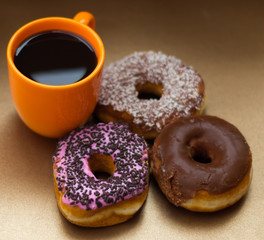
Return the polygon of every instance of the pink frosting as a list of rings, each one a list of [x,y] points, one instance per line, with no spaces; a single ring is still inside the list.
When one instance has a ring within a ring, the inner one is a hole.
[[[53,157],[54,168],[58,189],[64,193],[62,200],[66,205],[77,206],[82,209],[93,210],[119,202],[130,198],[136,195],[140,195],[146,188],[148,184],[148,176],[149,172],[148,165],[148,148],[146,143],[142,137],[129,131],[126,125],[115,123],[97,123],[99,124],[88,127],[79,128],[73,131],[67,136],[58,141],[56,154]],[[94,154],[98,154],[111,156],[116,167],[115,173],[106,179],[97,179],[89,167],[88,160]]]

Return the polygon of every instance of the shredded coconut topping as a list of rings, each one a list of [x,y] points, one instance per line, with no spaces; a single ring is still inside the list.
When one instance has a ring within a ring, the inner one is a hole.
[[[134,124],[141,124],[151,128],[154,127],[160,131],[167,119],[173,116],[180,117],[192,115],[195,110],[199,110],[203,101],[203,93],[199,93],[199,86],[203,80],[193,68],[182,63],[182,61],[172,56],[168,56],[160,52],[156,53],[151,51],[146,52],[136,52],[118,61],[111,64],[104,69],[101,90],[99,98],[99,104],[107,106],[111,105],[114,110],[122,112],[124,111],[132,115]],[[136,84],[143,84],[148,82],[155,84],[161,84],[163,88],[163,93],[160,99],[139,99]]]

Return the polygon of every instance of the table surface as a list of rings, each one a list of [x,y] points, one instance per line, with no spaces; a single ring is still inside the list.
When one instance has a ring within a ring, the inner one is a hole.
[[[264,29],[264,3],[260,1],[181,1],[156,1],[152,0],[140,1],[98,1],[76,0],[71,2],[46,0],[41,2],[28,0],[20,1],[9,0],[1,3],[0,26],[1,33],[0,42],[0,171],[1,192],[0,203],[0,239],[204,239],[263,239],[264,213],[264,172],[263,155],[264,129],[263,125],[264,87]],[[218,116],[236,125],[247,139],[253,154],[253,179],[248,194],[240,201],[230,208],[214,213],[193,213],[174,206],[167,201],[152,178],[148,197],[141,211],[126,223],[101,229],[82,228],[71,224],[61,215],[57,207],[53,186],[51,159],[56,147],[56,140],[42,137],[34,133],[25,126],[16,113],[10,94],[6,60],[6,49],[8,41],[14,32],[24,24],[38,18],[50,16],[59,16],[72,18],[78,11],[89,11],[94,14],[97,22],[96,30],[103,40],[106,51],[106,65],[136,51],[152,50],[175,56],[199,71],[206,84],[207,100],[205,114]]]

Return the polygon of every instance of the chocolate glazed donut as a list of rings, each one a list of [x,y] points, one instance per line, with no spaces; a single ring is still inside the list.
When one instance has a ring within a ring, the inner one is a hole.
[[[168,200],[177,206],[181,206],[193,211],[216,211],[222,209],[235,203],[246,193],[251,180],[251,172],[252,158],[250,149],[245,139],[237,128],[231,124],[219,118],[211,116],[194,116],[192,117],[178,119],[165,127],[156,139],[154,143],[152,157],[152,169],[154,176],[163,192],[167,196]]]
[[[112,121],[117,122],[126,122],[132,132],[143,135],[144,139],[153,139],[159,134],[163,127],[169,123],[172,119],[201,114],[204,108],[206,100],[205,86],[202,78],[198,72],[192,67],[185,64],[179,59],[172,56],[168,56],[160,52],[146,51],[148,52],[136,52],[116,62],[112,63],[104,70],[102,84],[99,98],[97,106],[95,110],[95,114],[101,121],[106,122]]]

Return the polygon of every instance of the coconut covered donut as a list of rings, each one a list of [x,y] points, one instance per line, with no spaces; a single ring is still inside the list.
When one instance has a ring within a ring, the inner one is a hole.
[[[141,134],[148,139],[154,139],[164,126],[173,119],[183,117],[200,114],[205,106],[205,89],[203,80],[199,74],[190,66],[185,65],[182,61],[172,56],[168,56],[160,52],[157,53],[150,51],[148,52],[136,52],[118,61],[111,64],[104,69],[102,84],[99,99],[95,113],[99,119],[105,122],[113,121],[117,122],[122,121],[127,123],[133,132]]]
[[[140,209],[146,198],[149,184],[148,153],[148,148],[146,143],[142,137],[129,131],[127,126],[115,123],[98,123],[97,125],[76,129],[63,138],[59,140],[56,153],[53,158],[53,170],[55,190],[58,206],[62,214],[71,222],[81,226],[96,227],[109,226],[123,222],[130,218]],[[99,172],[106,174],[103,178],[97,176]]]
[[[192,211],[207,212],[213,212],[230,206],[243,197],[246,193],[250,184],[252,175],[252,158],[250,149],[244,137],[236,127],[222,119],[211,116],[193,116],[185,118],[181,118],[172,122],[166,126],[155,140],[152,153],[151,161],[152,172],[162,191],[170,202],[177,206],[183,207]]]

